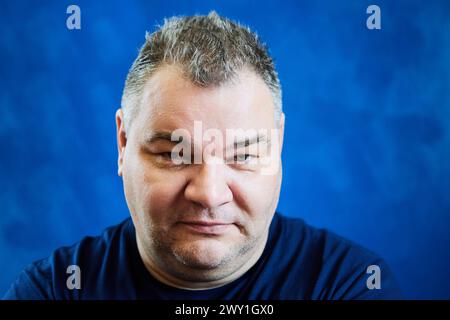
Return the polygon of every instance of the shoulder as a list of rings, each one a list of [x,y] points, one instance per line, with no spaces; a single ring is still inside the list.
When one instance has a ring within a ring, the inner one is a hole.
[[[326,229],[317,228],[308,224],[302,219],[277,214],[274,218],[275,226],[279,238],[278,242],[283,244],[283,255],[287,255],[291,271],[309,275],[304,281],[310,281],[310,287],[309,294],[312,299],[393,299],[401,297],[401,293],[389,267],[383,258],[374,252],[354,242]],[[371,280],[380,280],[380,288],[375,288],[370,284]],[[370,277],[379,271],[380,277],[376,279]]]
[[[89,277],[94,277],[96,273],[100,271],[106,260],[118,254],[121,244],[132,221],[129,217],[121,223],[107,228],[99,236],[86,236],[78,242],[70,246],[64,246],[57,249],[48,257],[34,262],[29,265],[20,273],[3,298],[8,300],[19,299],[36,300],[73,298],[68,295],[77,293],[65,290],[67,286],[66,280],[74,270],[73,266],[78,267],[80,271],[89,270],[89,274],[83,274],[83,281],[89,281]],[[82,268],[89,265],[89,268]]]
[[[309,251],[316,256],[320,257],[323,262],[328,262],[338,260],[337,257],[346,256],[345,263],[351,264],[360,261],[367,261],[380,259],[378,255],[372,251],[362,246],[327,229],[314,227],[305,222],[303,219],[299,218],[285,216],[281,214],[277,214],[277,230],[280,234],[282,240],[289,241],[288,245],[294,243],[295,250],[305,250]]]

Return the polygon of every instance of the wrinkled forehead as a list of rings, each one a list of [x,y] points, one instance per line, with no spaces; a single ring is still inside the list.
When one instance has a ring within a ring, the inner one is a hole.
[[[154,74],[147,83],[144,89],[140,106],[135,119],[136,125],[139,135],[148,136],[150,132],[169,132],[179,129],[184,129],[193,134],[194,129],[198,130],[200,123],[203,130],[213,129],[222,131],[225,135],[226,130],[269,130],[275,127],[273,100],[270,90],[261,78],[252,71],[243,69],[233,81],[219,86],[201,87],[196,85],[184,77],[180,69],[174,66],[165,66]]]

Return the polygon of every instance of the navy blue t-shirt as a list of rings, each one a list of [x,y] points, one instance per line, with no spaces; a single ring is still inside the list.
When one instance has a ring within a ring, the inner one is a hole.
[[[221,287],[207,290],[183,290],[166,285],[154,279],[144,266],[137,249],[134,226],[130,217],[118,225],[108,228],[99,237],[86,237],[74,245],[58,249],[49,257],[34,263],[22,271],[3,299],[400,299],[401,294],[388,266],[378,256],[363,248],[326,230],[313,228],[300,219],[286,217],[276,212],[270,227],[268,242],[262,255],[255,265],[239,278]],[[80,276],[81,289],[69,289],[66,283],[71,273],[66,273],[69,265],[78,265],[81,271]],[[379,280],[380,289],[375,288],[369,289],[367,282],[374,284],[371,272],[367,273],[367,268],[372,265],[379,266],[380,275]]]

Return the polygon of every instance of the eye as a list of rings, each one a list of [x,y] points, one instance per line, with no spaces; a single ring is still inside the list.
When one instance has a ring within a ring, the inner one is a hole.
[[[172,161],[171,156],[171,152],[161,152],[156,154],[156,158],[157,162],[162,163],[167,163]]]
[[[159,154],[159,155],[165,159],[170,160],[171,158],[172,153],[170,152],[163,152]]]
[[[254,159],[258,157],[248,154],[237,154],[239,155],[235,155],[233,159],[236,164],[246,164],[253,160]]]
[[[182,152],[180,152],[178,156],[175,156],[172,152],[168,151],[169,152],[160,152],[156,154],[156,162],[165,167],[182,167],[186,164],[184,161]]]

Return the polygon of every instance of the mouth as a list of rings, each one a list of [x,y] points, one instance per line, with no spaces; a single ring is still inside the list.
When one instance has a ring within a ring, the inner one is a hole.
[[[230,231],[234,224],[232,223],[228,223],[213,221],[183,221],[178,223],[183,227],[195,233],[210,235],[221,235],[226,233]]]

